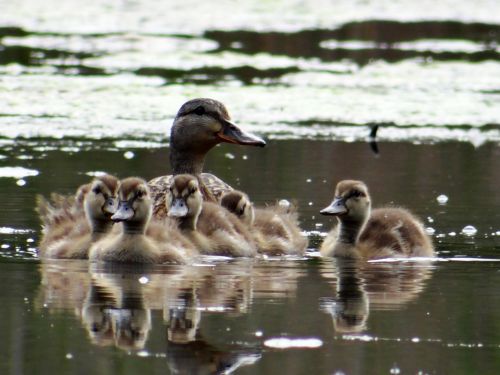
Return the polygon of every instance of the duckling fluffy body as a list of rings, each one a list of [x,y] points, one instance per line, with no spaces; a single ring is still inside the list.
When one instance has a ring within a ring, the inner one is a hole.
[[[339,227],[333,229],[334,233],[321,246],[320,251],[323,256],[330,256],[365,259],[372,259],[392,257],[402,257],[433,256],[434,252],[431,240],[427,235],[421,222],[407,210],[402,208],[381,208],[371,211],[371,202],[367,186],[362,181],[344,180],[337,184],[335,192],[335,198],[331,205],[322,210],[320,214],[337,216],[339,220]]]
[[[41,256],[45,258],[87,259],[90,245],[111,230],[113,223],[110,218],[116,208],[115,201],[119,181],[114,176],[105,175],[96,178],[89,184],[83,185],[78,189],[74,198],[66,198],[59,196],[53,201],[58,203],[50,208],[44,205],[43,200],[39,199],[39,208],[44,226],[42,239],[39,246]]]
[[[223,104],[215,100],[206,98],[197,98],[183,104],[176,115],[171,131],[170,142],[170,162],[173,175],[182,174],[191,174],[197,177],[200,191],[206,201],[216,202],[224,192],[232,190],[230,186],[212,174],[202,173],[206,155],[213,147],[222,142],[242,145],[265,146],[265,141],[251,134],[244,132],[231,122],[227,109]],[[161,218],[166,216],[168,211],[165,201],[165,195],[172,182],[172,175],[156,177],[148,183],[151,190],[154,203],[153,213],[155,217]]]
[[[90,250],[89,259],[93,261],[105,261],[131,263],[147,263],[151,264],[162,263],[173,263],[184,264],[188,263],[194,250],[193,244],[181,235],[174,222],[168,221],[151,221],[152,211],[151,195],[145,181],[139,178],[131,177],[121,181],[119,192],[119,204],[116,213],[112,216],[112,220],[122,222],[122,227],[120,233],[111,233],[93,245]]]
[[[255,209],[246,194],[240,191],[233,191],[224,194],[221,199],[221,205],[234,214],[244,223],[247,225],[254,237],[259,252],[265,254],[274,256],[279,255],[303,255],[308,243],[307,238],[302,235],[298,223],[298,216],[294,209],[277,205],[265,208],[259,208]]]
[[[256,249],[252,236],[243,224],[239,221],[237,217],[220,206],[211,202],[204,202],[198,180],[194,175],[181,174],[174,177],[166,198],[169,216],[177,218],[179,222],[179,227],[187,237],[191,239],[197,246],[200,252],[207,255],[242,256],[248,257],[256,255]]]

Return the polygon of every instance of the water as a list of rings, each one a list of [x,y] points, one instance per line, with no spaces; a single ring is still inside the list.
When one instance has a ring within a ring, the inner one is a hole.
[[[161,4],[144,1],[65,3],[0,0],[0,301],[0,373],[20,374],[140,372],[270,374],[355,373],[495,373],[499,371],[500,330],[497,324],[500,238],[500,194],[499,58],[500,24],[496,2],[352,1],[237,2]],[[107,267],[67,261],[40,262],[35,254],[41,227],[34,209],[36,194],[69,193],[102,170],[123,177],[137,174],[147,179],[169,172],[167,134],[178,107],[189,97],[210,96],[226,102],[236,124],[267,137],[268,147],[257,149],[223,145],[210,152],[205,169],[246,192],[257,205],[284,199],[298,202],[302,228],[310,239],[310,248],[305,258],[240,260],[208,259],[193,266]],[[318,257],[316,249],[333,222],[317,213],[331,201],[334,183],[345,178],[363,179],[369,186],[375,206],[403,205],[422,218],[436,246],[438,260],[372,262],[361,266]],[[373,124],[379,124],[377,155],[366,139]]]

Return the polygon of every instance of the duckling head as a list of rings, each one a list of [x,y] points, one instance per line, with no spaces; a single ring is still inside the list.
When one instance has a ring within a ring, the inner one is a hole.
[[[187,173],[200,174],[203,166],[205,154],[216,145],[223,142],[243,145],[258,146],[262,147],[266,144],[264,140],[252,134],[244,132],[232,122],[225,106],[221,102],[206,98],[196,98],[183,104],[176,115],[171,131],[170,141],[171,147],[170,160],[174,174]]]
[[[342,221],[364,222],[370,215],[371,203],[367,186],[362,181],[350,180],[343,180],[338,183],[335,190],[335,198],[329,206],[320,211],[321,214],[326,215],[333,215],[338,217]]]
[[[118,193],[118,197],[119,201],[117,210],[111,218],[114,222],[124,222],[127,228],[136,225],[138,226],[138,230],[143,230],[151,218],[152,212],[152,202],[150,192],[146,181],[140,178],[134,177],[124,179],[120,183],[120,187]]]
[[[183,219],[189,219],[192,223],[192,229],[196,229],[196,221],[202,209],[203,198],[199,188],[199,182],[195,176],[184,174],[174,176],[170,187],[167,192],[166,199],[168,210],[168,216]]]
[[[253,205],[248,196],[243,192],[234,190],[226,193],[222,196],[220,204],[224,207],[229,211],[236,215],[240,220],[248,225],[252,225],[254,221],[254,212]]]
[[[111,217],[115,212],[117,207],[116,198],[119,182],[116,177],[109,175],[104,175],[95,178],[91,183],[80,187],[77,192],[76,198],[77,202],[83,199],[83,202],[86,216],[91,222],[98,221],[109,221]]]

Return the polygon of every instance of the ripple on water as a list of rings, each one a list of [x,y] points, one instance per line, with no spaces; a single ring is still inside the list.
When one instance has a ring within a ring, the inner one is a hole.
[[[22,167],[0,167],[0,177],[8,177],[21,179],[24,177],[37,176],[39,173],[39,171]]]

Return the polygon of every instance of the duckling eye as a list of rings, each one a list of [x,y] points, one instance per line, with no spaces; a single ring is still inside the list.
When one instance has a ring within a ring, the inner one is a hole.
[[[244,206],[239,210],[238,215],[240,216],[244,214],[244,211],[246,207],[246,205],[242,205]]]
[[[194,194],[197,190],[197,188],[195,187],[191,188],[190,187],[189,194]]]
[[[92,190],[94,194],[98,195],[99,194],[101,193],[101,188],[98,186],[96,187]]]
[[[201,116],[205,114],[205,108],[202,106],[198,106],[193,112],[197,115]]]
[[[363,194],[359,191],[355,190],[357,191],[353,191],[352,196],[357,198],[362,196]]]

